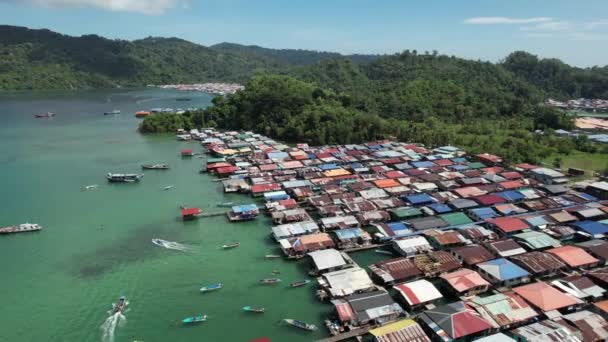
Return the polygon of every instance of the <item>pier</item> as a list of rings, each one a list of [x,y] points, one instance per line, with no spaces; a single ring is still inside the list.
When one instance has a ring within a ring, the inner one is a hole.
[[[315,341],[318,342],[334,342],[346,340],[351,338],[355,338],[359,336],[361,336],[365,334],[370,330],[374,328],[374,327],[369,326],[369,327],[360,328],[356,329],[350,331],[326,338]]]

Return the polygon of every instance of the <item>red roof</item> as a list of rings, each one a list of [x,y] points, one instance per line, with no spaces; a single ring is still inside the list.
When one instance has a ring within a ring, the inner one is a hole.
[[[497,195],[491,194],[487,195],[482,195],[475,198],[473,199],[475,200],[480,204],[484,206],[488,206],[498,204],[505,203],[506,201],[505,199]]]
[[[529,226],[522,220],[517,218],[505,217],[495,218],[486,221],[494,225],[504,233],[508,233],[517,231],[529,228]]]
[[[335,307],[339,317],[340,321],[345,322],[351,321],[355,319],[355,316],[349,303],[339,303],[334,305],[336,306]]]
[[[406,177],[406,174],[402,173],[404,172],[393,170],[392,170],[384,173],[384,176],[388,178],[399,178]]]
[[[316,153],[316,158],[320,159],[325,158],[329,158],[333,156],[329,153],[318,153],[317,155]]]
[[[277,167],[277,165],[275,164],[262,164],[264,165],[259,165],[260,170],[265,171],[271,171],[276,169]]]
[[[519,173],[514,171],[513,171],[509,171],[511,172],[506,172],[499,174],[504,178],[509,180],[520,179],[524,177]]]
[[[524,170],[531,170],[537,168],[538,168],[538,166],[526,163],[523,163],[515,165],[515,167]]]
[[[229,163],[225,162],[218,162],[220,163],[215,163],[207,164],[207,170],[209,170],[224,167],[233,166]]]
[[[260,184],[252,185],[251,188],[251,192],[255,194],[256,193],[260,193],[272,191],[276,191],[281,189],[280,185],[276,183],[267,183],[265,184]]]
[[[448,159],[441,159],[433,161],[436,165],[441,166],[448,166],[453,165],[453,162]]]
[[[182,216],[189,216],[196,215],[201,211],[197,208],[183,208],[181,211]]]
[[[508,181],[500,182],[499,185],[503,188],[507,190],[513,189],[517,189],[523,187],[524,185],[521,181],[517,180],[511,180],[513,181]]]
[[[484,154],[479,154],[477,155],[478,159],[485,161],[488,161],[493,163],[497,163],[502,162],[502,159],[499,157],[498,156],[486,153],[482,153]]]
[[[191,153],[194,151],[191,149],[185,149],[181,150],[182,155],[183,154],[187,153]]]
[[[238,170],[238,167],[234,166],[228,166],[224,167],[221,167],[216,169],[216,172],[219,174],[228,174],[233,173]]]

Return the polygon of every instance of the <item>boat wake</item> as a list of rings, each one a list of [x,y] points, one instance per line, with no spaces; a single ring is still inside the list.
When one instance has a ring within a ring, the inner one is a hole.
[[[167,249],[185,252],[188,252],[192,250],[192,247],[188,245],[183,244],[176,242],[168,241],[161,239],[152,239],[152,243],[160,247]]]
[[[114,342],[115,335],[115,331],[118,326],[123,326],[126,322],[126,317],[120,312],[116,312],[107,318],[104,323],[100,327],[102,331],[102,342]]]

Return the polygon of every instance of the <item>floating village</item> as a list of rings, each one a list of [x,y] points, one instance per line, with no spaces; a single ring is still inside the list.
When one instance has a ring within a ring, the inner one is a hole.
[[[285,317],[283,322],[303,331],[326,330],[325,342],[353,339],[383,342],[410,341],[603,341],[608,339],[608,183],[600,181],[572,187],[568,174],[553,169],[527,164],[507,166],[499,156],[488,154],[470,155],[455,146],[430,147],[391,140],[346,145],[312,146],[300,144],[290,146],[253,132],[221,131],[208,128],[188,131],[178,130],[176,138],[201,146],[180,151],[182,158],[200,157],[203,162],[200,172],[214,176],[226,193],[242,193],[245,204],[219,203],[217,210],[181,206],[182,220],[202,220],[206,217],[224,215],[231,222],[254,220],[260,215],[268,215],[273,225],[268,230],[269,239],[276,241],[277,252],[269,252],[264,258],[304,259],[308,266],[308,277],[286,284],[273,271],[273,277],[258,280],[261,285],[291,287],[313,292],[320,304],[333,308],[321,328],[309,323],[312,317]],[[369,265],[356,264],[352,254],[365,250],[378,254],[383,260]],[[143,181],[143,175],[108,173],[108,182],[135,183]],[[36,224],[4,228],[6,233],[40,229]],[[195,324],[207,321],[207,314],[183,318],[182,324]],[[155,239],[153,244],[174,249],[187,248],[176,243]],[[169,164],[142,164],[143,169],[169,170]],[[128,304],[126,297],[120,297],[113,310],[119,314]],[[200,293],[221,291],[222,283],[203,286]],[[264,307],[245,306],[242,311],[263,315]],[[239,248],[240,241],[224,244],[223,249]],[[266,336],[252,341],[271,341]]]

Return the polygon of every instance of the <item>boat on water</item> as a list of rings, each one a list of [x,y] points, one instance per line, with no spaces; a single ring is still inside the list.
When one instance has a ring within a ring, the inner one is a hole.
[[[265,257],[266,259],[281,258],[281,255],[275,254],[266,254]]]
[[[109,182],[125,183],[138,182],[143,176],[144,175],[134,174],[126,174],[112,173],[108,173],[106,176]]]
[[[183,102],[189,101],[193,100],[191,98],[183,97],[181,98],[176,98],[176,101]]]
[[[375,249],[374,252],[380,254],[389,255],[393,255],[393,253],[391,251],[387,250],[379,249]]]
[[[204,293],[205,292],[209,292],[221,289],[223,287],[222,283],[216,283],[218,284],[207,285],[209,286],[204,286],[200,288],[200,292]]]
[[[143,164],[141,165],[142,169],[147,170],[167,170],[169,169],[169,165],[165,163],[157,163],[155,164]]]
[[[277,275],[280,274],[280,271],[278,270],[274,270],[271,272],[273,275]]]
[[[139,111],[135,113],[135,117],[141,118],[149,116],[151,113],[148,111]]]
[[[225,244],[221,247],[224,249],[228,249],[235,248],[240,246],[240,242],[235,242],[233,243]]]
[[[55,113],[49,112],[48,112],[44,114],[35,114],[34,117],[37,118],[51,118],[55,116]]]
[[[121,296],[117,302],[113,304],[113,308],[111,314],[113,315],[119,312],[122,313],[126,307],[127,307],[128,303],[125,296]]]
[[[243,309],[243,311],[249,312],[260,313],[264,313],[266,308],[260,307],[245,306],[241,309]]]
[[[98,185],[96,184],[92,184],[94,185],[88,185],[84,187],[84,190],[90,190],[98,188]]]
[[[265,278],[258,281],[262,284],[275,284],[281,282],[281,279],[277,278]]]
[[[207,315],[201,314],[202,315],[198,315],[190,317],[184,318],[182,321],[182,323],[186,324],[190,324],[203,322],[207,320]]]
[[[165,190],[169,190],[173,188],[175,186],[171,185],[167,185],[169,186],[166,186],[162,189]]]
[[[290,283],[290,287],[294,288],[303,286],[310,283],[312,281],[307,279],[305,280],[299,281]]]
[[[38,224],[25,223],[13,226],[9,226],[0,228],[0,234],[5,234],[18,233],[29,232],[38,231],[42,229],[42,226]]]
[[[111,111],[104,112],[104,115],[116,115],[121,114],[121,111],[116,109],[115,109]]]
[[[314,331],[318,329],[315,325],[307,323],[302,321],[291,319],[284,319],[283,321],[290,325],[294,326],[301,329],[309,331]]]

